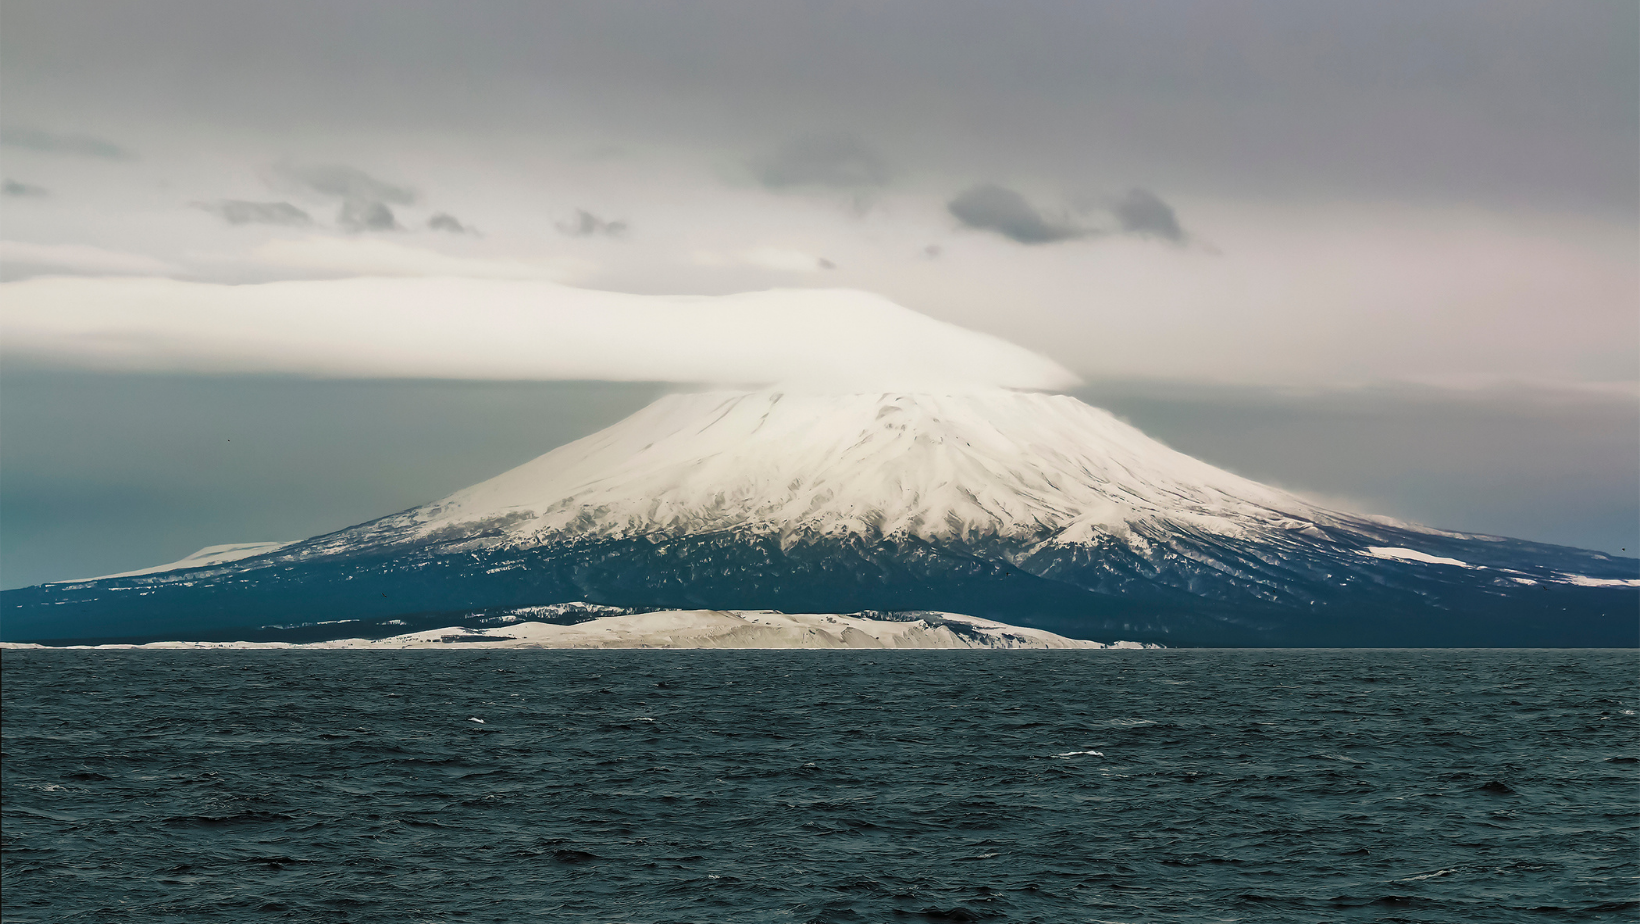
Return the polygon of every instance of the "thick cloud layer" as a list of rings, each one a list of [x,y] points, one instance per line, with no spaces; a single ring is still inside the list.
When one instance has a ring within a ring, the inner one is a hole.
[[[469,265],[481,276],[540,274],[623,292],[715,294],[784,285],[840,285],[882,293],[939,319],[1009,337],[1078,370],[1239,381],[1344,382],[1479,377],[1611,383],[1635,378],[1636,161],[1640,159],[1640,12],[1633,4],[1485,2],[1330,4],[1285,0],[987,4],[940,0],[844,6],[720,0],[666,6],[626,0],[557,4],[184,0],[9,0],[0,51],[8,128],[6,175],[52,191],[51,197],[7,196],[6,237],[38,247],[82,246],[144,258],[197,281],[262,282],[309,272],[261,259],[276,224],[204,222],[192,202],[284,202],[312,216],[314,234],[435,251],[430,266]],[[396,273],[416,271],[403,251],[382,254]],[[141,158],[108,158],[108,144]]]
[[[943,324],[869,293],[847,290],[777,290],[713,298],[640,296],[571,288],[544,282],[461,279],[358,279],[228,286],[159,279],[86,279],[44,278],[0,285],[7,311],[0,323],[0,340],[9,356],[86,368],[214,373],[285,373],[344,378],[428,378],[649,381],[734,384],[790,383],[830,388],[955,388],[992,385],[1053,390],[1076,384],[1076,377],[1042,356],[990,336]]]
[[[1080,180],[1096,191],[1139,185],[1170,191],[1209,186],[1231,195],[1433,196],[1491,203],[1552,202],[1631,213],[1637,202],[1640,113],[1638,8],[1632,3],[1503,0],[1359,3],[1259,0],[1233,4],[1173,0],[1003,4],[940,0],[845,6],[725,0],[678,4],[632,2],[406,4],[397,0],[251,2],[246,0],[9,0],[0,54],[9,122],[125,137],[124,128],[193,139],[211,125],[240,134],[248,126],[299,146],[311,138],[449,132],[480,139],[529,137],[548,142],[690,145],[742,166],[749,155],[818,130],[856,133],[908,171],[938,168],[952,175],[1011,177],[1023,170],[1066,189]],[[800,152],[764,178],[778,183],[834,177]]]

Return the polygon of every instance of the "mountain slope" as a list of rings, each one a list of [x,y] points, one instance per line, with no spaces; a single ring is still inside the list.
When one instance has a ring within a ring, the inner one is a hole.
[[[616,425],[432,504],[237,561],[179,571],[28,589],[5,594],[5,637],[141,636],[165,626],[196,633],[297,621],[373,619],[583,600],[622,606],[834,612],[898,609],[957,611],[1079,637],[1184,644],[1634,644],[1640,562],[1571,549],[1449,532],[1333,511],[1171,450],[1109,414],[1068,397],[992,390],[945,394],[706,393],[668,396]]]
[[[1060,533],[1067,542],[1155,517],[1240,533],[1246,525],[1282,523],[1319,512],[1301,501],[1168,449],[1108,414],[1067,397],[999,391],[960,395],[691,394],[666,397],[620,424],[412,513],[421,536],[513,516],[506,533],[521,541],[570,532],[611,538],[660,532],[674,535],[740,528],[762,533],[961,540],[991,537],[1026,540]]]

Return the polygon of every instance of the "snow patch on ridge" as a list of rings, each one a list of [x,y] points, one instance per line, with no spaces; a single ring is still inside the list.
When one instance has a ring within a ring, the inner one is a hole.
[[[112,578],[129,577],[222,564],[273,552],[295,543],[291,542],[250,542],[207,546],[177,561],[141,569],[96,577],[54,582],[51,583],[78,583]]]
[[[1595,578],[1582,575],[1560,574],[1555,577],[1556,582],[1589,587],[1640,587],[1640,579],[1613,579]]]
[[[1532,586],[1544,581],[1588,587],[1640,587],[1640,579],[1624,579],[1602,578],[1566,573],[1553,573],[1535,578],[1505,569],[1509,580],[1522,585]],[[1471,564],[1454,558],[1437,556],[1407,548],[1397,547],[1368,547],[1361,555],[1380,559],[1462,567],[1467,569],[1488,571],[1495,570],[1482,565]]]
[[[1370,547],[1360,554],[1380,559],[1448,565],[1469,568],[1478,567],[1457,559],[1432,555],[1408,548],[1394,547]]]

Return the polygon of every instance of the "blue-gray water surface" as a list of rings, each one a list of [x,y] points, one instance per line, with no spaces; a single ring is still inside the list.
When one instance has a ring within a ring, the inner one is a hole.
[[[468,651],[6,651],[3,664],[3,915],[6,922],[261,920],[387,922],[566,920],[596,922],[930,921],[1269,922],[1365,921],[1470,922],[1629,920],[1640,914],[1640,773],[1634,651],[1120,651],[984,652]]]

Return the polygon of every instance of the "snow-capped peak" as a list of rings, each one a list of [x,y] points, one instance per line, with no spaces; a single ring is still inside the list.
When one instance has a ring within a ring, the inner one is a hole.
[[[820,394],[773,390],[669,395],[608,429],[555,450],[511,471],[410,512],[392,525],[422,537],[496,532],[523,543],[565,536],[686,535],[738,529],[785,536],[971,539],[990,537],[1038,541],[1085,542],[1102,535],[1122,537],[1139,521],[1160,519],[1219,535],[1243,535],[1247,529],[1305,529],[1333,516],[1288,493],[1247,480],[1170,449],[1110,414],[1067,396],[990,389],[952,394]]]

